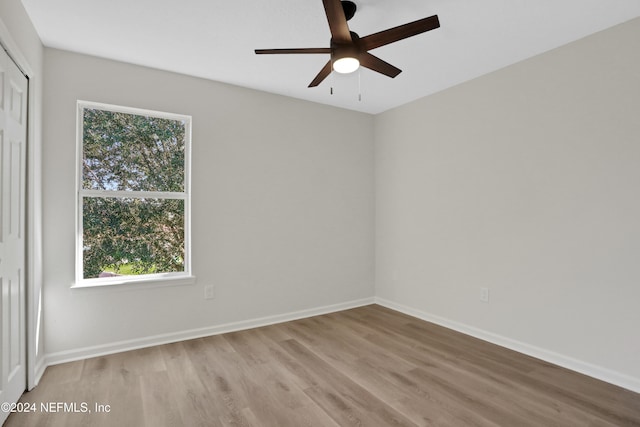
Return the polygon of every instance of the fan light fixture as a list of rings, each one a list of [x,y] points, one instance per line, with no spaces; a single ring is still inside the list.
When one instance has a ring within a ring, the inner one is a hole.
[[[360,65],[359,56],[360,58],[360,52],[358,46],[354,43],[337,43],[332,41],[331,45],[332,53],[332,66],[333,70],[339,73],[344,74],[352,73],[358,69]],[[350,35],[354,40],[360,39],[356,33],[351,32]]]
[[[333,70],[339,73],[346,74],[351,73],[355,71],[359,68],[360,64],[359,60],[357,58],[349,57],[344,57],[337,60],[333,63]]]

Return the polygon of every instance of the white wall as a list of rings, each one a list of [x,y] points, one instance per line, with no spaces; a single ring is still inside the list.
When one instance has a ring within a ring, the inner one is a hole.
[[[371,298],[373,294],[373,120],[371,116],[166,72],[50,49],[45,49],[45,130],[44,198],[46,350],[52,361],[81,356],[87,348],[108,350],[113,343],[243,321]],[[75,108],[78,99],[193,115],[193,191],[192,195],[193,269],[198,281],[195,286],[171,287],[139,290],[107,289],[70,289],[74,279]],[[214,284],[216,299],[204,300],[203,286]]]
[[[1,0],[0,5],[0,42],[29,77],[29,102],[28,145],[27,209],[28,213],[27,226],[28,239],[27,270],[27,327],[29,331],[27,335],[28,347],[27,360],[27,382],[29,389],[34,387],[44,370],[43,323],[39,305],[42,286],[42,211],[41,186],[42,182],[41,171],[42,127],[43,59],[43,47],[38,35],[20,1],[16,0]]]
[[[388,304],[489,337],[538,353],[640,390],[640,88],[640,18],[491,74],[376,116],[376,295]],[[490,304],[479,302],[480,287],[490,287]]]

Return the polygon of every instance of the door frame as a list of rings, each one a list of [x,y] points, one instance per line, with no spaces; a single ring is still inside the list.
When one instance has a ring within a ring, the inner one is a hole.
[[[25,220],[26,246],[26,281],[25,285],[26,301],[26,379],[27,389],[31,390],[37,385],[46,367],[42,336],[42,266],[42,233],[41,229],[42,219],[41,150],[40,133],[36,128],[35,113],[41,106],[36,94],[34,83],[38,81],[36,73],[0,17],[0,48],[4,48],[10,57],[28,79],[27,131],[26,148],[27,157],[26,162],[26,216]]]

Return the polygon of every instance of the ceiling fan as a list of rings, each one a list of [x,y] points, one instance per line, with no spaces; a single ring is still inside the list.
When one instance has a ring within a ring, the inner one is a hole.
[[[351,1],[329,0],[323,0],[324,7],[331,34],[330,47],[326,48],[259,49],[254,50],[256,54],[330,54],[331,58],[307,87],[317,87],[333,70],[340,73],[349,73],[357,70],[360,65],[392,78],[396,77],[402,70],[369,53],[370,50],[441,27],[437,15],[436,15],[395,27],[360,38],[355,32],[350,31],[347,22],[355,15],[356,5]]]

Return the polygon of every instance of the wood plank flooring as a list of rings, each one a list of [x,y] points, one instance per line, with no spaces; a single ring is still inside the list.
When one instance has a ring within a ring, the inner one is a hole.
[[[541,361],[375,305],[265,327],[127,352],[49,367],[36,390],[23,395],[21,403],[36,405],[36,413],[12,413],[5,426],[221,426],[286,427],[333,426],[640,426],[640,395]],[[41,405],[52,407],[59,412],[43,412]]]

